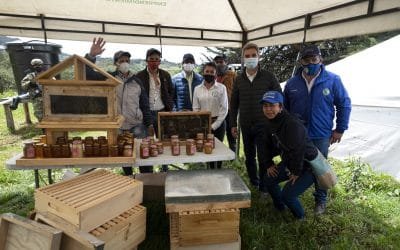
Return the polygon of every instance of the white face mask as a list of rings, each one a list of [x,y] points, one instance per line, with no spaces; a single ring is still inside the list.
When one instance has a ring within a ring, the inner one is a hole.
[[[128,72],[129,70],[129,65],[130,67],[129,63],[125,62],[122,63],[118,65],[118,70],[122,73],[124,74]]]
[[[257,67],[258,63],[258,57],[255,57],[251,58],[244,58],[244,63],[246,67],[246,68],[251,69],[255,69]]]
[[[195,65],[190,63],[186,63],[182,65],[183,67],[183,69],[184,71],[189,73],[193,71],[195,67]]]

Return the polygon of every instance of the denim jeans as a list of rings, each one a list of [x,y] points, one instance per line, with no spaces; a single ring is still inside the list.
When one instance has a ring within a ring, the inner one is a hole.
[[[260,179],[258,174],[263,172],[259,164],[258,172],[257,170],[256,157],[256,153],[259,160],[266,154],[266,149],[264,145],[264,141],[265,125],[263,124],[257,124],[250,126],[242,126],[241,128],[244,148],[246,169],[251,183],[254,186],[260,187],[264,187],[263,182],[263,177],[260,184]],[[262,191],[267,191],[263,190],[259,189]]]
[[[285,209],[285,206],[287,206],[295,217],[299,219],[304,218],[304,210],[300,201],[299,200],[299,196],[305,192],[314,182],[315,178],[311,171],[309,170],[304,171],[295,182],[294,184],[287,182],[282,189],[279,185],[279,183],[288,180],[288,173],[284,165],[278,165],[278,173],[277,177],[267,176],[265,173],[265,183],[266,187],[272,198],[275,208],[281,211]]]
[[[211,132],[213,133],[215,138],[220,139],[218,140],[223,141],[223,139],[225,135],[225,120],[220,126],[220,127],[213,131]],[[222,165],[222,161],[218,161],[216,162],[211,162],[207,163],[208,167],[212,169],[216,168],[220,169]]]
[[[143,124],[138,124],[134,126],[128,131],[130,132],[135,136],[133,137],[137,138],[141,139],[146,137],[147,135],[147,129],[145,125]],[[133,173],[132,167],[123,167],[122,170],[123,168],[124,175],[132,175]],[[122,130],[119,131],[123,132]]]
[[[325,158],[327,158],[329,146],[330,146],[330,138],[323,138],[321,139],[312,139],[313,144],[315,145]],[[315,184],[315,192],[313,193],[315,201],[317,204],[322,203],[322,204],[326,204],[327,200],[327,190],[320,189],[318,186],[317,182],[315,181],[314,186]]]

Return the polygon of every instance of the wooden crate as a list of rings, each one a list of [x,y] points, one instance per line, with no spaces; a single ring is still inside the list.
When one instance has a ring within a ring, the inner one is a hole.
[[[0,249],[9,250],[18,250],[22,249],[39,250],[58,250],[60,246],[61,240],[62,231],[36,222],[19,216],[14,214],[7,213],[0,216]]]
[[[93,230],[88,233],[76,230],[74,226],[57,216],[47,213],[36,213],[36,220],[60,229],[63,231],[62,243],[61,250],[69,250],[73,249],[80,250],[92,250],[103,249],[107,250],[122,249],[136,249],[137,245],[141,243],[145,239],[146,231],[146,208],[140,205],[137,205]]]
[[[179,139],[182,140],[188,139],[190,138],[195,140],[197,133],[205,133],[203,134],[211,133],[211,113],[207,111],[185,111],[183,112],[158,112],[158,138],[162,141],[168,144],[170,140],[171,135],[179,135]]]
[[[177,213],[170,213],[170,235],[171,247],[179,247],[203,245],[227,243],[232,242],[237,242],[239,239],[239,231],[240,213],[239,209],[216,209],[213,210],[182,211]]]
[[[143,183],[128,177],[115,174],[105,170],[97,170],[68,180],[35,190],[35,209],[39,212],[50,212],[66,220],[82,231],[90,231],[124,212],[132,207],[142,203],[143,193]]]

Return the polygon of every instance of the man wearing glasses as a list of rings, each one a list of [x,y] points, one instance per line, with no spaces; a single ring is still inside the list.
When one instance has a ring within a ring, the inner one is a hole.
[[[284,91],[284,106],[289,112],[298,116],[303,121],[309,136],[314,144],[325,157],[327,157],[329,146],[334,143],[339,143],[345,130],[347,131],[351,109],[351,100],[339,76],[326,70],[324,66],[320,50],[316,45],[311,45],[303,48],[300,54],[299,62],[301,66],[293,77],[287,81]],[[316,204],[314,211],[317,216],[325,212],[327,198],[327,191],[319,188],[315,182],[315,191],[314,195]],[[334,127],[334,120],[336,116],[336,121]]]

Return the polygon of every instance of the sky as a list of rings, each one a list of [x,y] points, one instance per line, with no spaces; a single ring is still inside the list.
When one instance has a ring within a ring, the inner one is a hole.
[[[180,63],[182,62],[182,58],[185,53],[192,53],[194,56],[197,64],[201,64],[206,58],[201,54],[203,53],[210,56],[214,56],[214,54],[207,54],[207,51],[205,47],[183,46],[173,46],[163,45],[162,48],[163,59],[165,59],[171,62]],[[160,50],[160,45],[140,45],[128,44],[110,43],[106,43],[105,47],[106,49],[100,57],[112,57],[116,51],[125,50],[131,53],[133,59],[145,59],[146,51],[150,48],[155,48]],[[63,53],[80,55],[82,56],[89,52],[92,41],[83,42],[79,41],[60,40],[48,39],[48,42],[55,43],[61,45]],[[24,42],[34,40],[39,40],[35,38],[17,37],[19,39]]]

